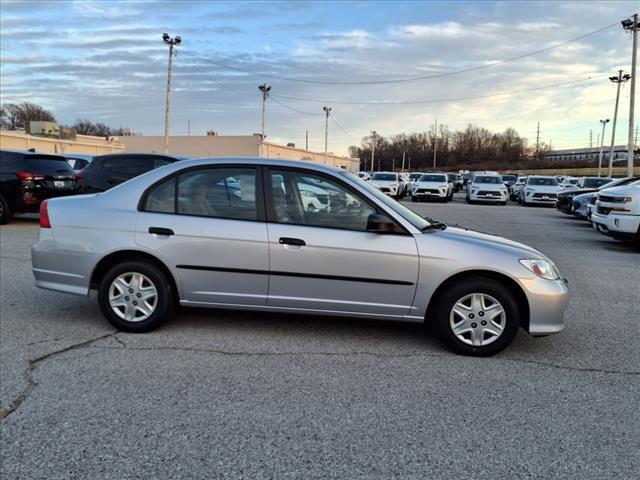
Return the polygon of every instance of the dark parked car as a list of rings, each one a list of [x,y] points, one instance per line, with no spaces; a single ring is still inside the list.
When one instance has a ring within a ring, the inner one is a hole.
[[[42,154],[26,151],[0,150],[0,224],[7,224],[14,213],[31,213],[38,212],[41,202],[46,199],[75,193],[76,184],[73,170],[64,157],[47,154]]]
[[[556,206],[557,209],[566,214],[573,214],[573,201],[576,196],[587,193],[592,193],[597,192],[599,188],[611,182],[614,179],[606,177],[581,177],[578,182],[576,188],[568,191],[561,191],[558,195],[558,200]]]
[[[76,174],[79,193],[95,193],[105,191],[123,182],[159,167],[173,163],[184,158],[154,154],[145,154],[141,153],[131,154],[109,154],[94,157],[90,164]]]

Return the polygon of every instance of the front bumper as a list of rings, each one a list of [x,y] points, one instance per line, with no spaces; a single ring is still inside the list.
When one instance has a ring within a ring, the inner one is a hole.
[[[548,198],[546,199],[542,197],[534,197],[531,195],[527,196],[525,195],[524,201],[528,204],[536,204],[543,205],[556,206],[557,204],[557,198]]]
[[[566,280],[562,279],[556,280],[548,280],[538,277],[531,279],[521,279],[521,280],[529,305],[530,314],[527,329],[528,333],[534,336],[544,336],[560,332],[565,328],[564,314],[569,302],[569,293]]]
[[[502,193],[498,192],[499,196],[487,194],[474,193],[470,193],[469,197],[471,201],[492,202],[500,202],[500,203],[508,201],[508,193]]]
[[[412,191],[412,197],[425,198],[443,199],[447,198],[447,191],[442,192],[442,191],[435,192],[429,191],[424,191],[414,190],[416,191]]]

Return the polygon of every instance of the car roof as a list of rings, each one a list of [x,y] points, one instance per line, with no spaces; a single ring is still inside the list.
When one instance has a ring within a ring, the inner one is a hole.
[[[304,168],[324,172],[342,172],[347,171],[343,169],[309,161],[277,159],[254,157],[247,157],[241,156],[235,157],[231,156],[227,157],[211,157],[182,160],[173,164],[176,169],[182,169],[186,167],[221,164],[235,164],[239,163],[243,164],[256,165],[275,166],[297,168]],[[394,172],[374,172],[377,173],[396,173]]]
[[[20,154],[27,156],[40,156],[55,157],[59,159],[65,160],[64,157],[57,154],[48,153],[44,152],[35,152],[26,150],[8,149],[1,149],[0,151],[9,153]]]

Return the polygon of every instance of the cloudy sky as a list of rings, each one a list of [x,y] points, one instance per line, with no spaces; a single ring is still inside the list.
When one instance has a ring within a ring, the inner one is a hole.
[[[249,134],[260,131],[260,82],[271,84],[273,96],[267,106],[267,136],[273,141],[304,144],[305,130],[309,130],[310,149],[324,149],[324,104],[333,107],[328,150],[343,154],[373,129],[384,135],[428,129],[436,119],[454,131],[470,123],[496,130],[512,127],[535,143],[536,123],[540,121],[541,139],[558,147],[588,147],[591,128],[595,144],[600,118],[612,117],[616,89],[607,78],[619,69],[630,71],[631,40],[618,23],[638,10],[638,2],[332,2],[82,1],[2,1],[0,11],[1,102],[35,101],[51,110],[63,124],[83,117],[150,135],[163,134],[167,51],[160,38],[164,31],[184,38],[174,62],[174,89],[172,105],[172,134],[186,134],[189,119],[193,135],[216,129],[220,134]],[[617,144],[626,142],[629,101],[629,84],[622,88]],[[486,66],[561,43],[598,30],[595,34],[521,59]],[[433,77],[410,81],[394,82],[417,77]]]

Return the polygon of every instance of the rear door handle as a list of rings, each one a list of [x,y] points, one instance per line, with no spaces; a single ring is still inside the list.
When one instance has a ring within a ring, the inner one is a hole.
[[[290,245],[301,246],[305,246],[306,242],[303,239],[285,237],[281,237],[279,240],[280,245],[281,244]]]
[[[159,227],[149,227],[148,231],[150,234],[165,235],[167,236],[174,235],[174,231],[171,229]]]

